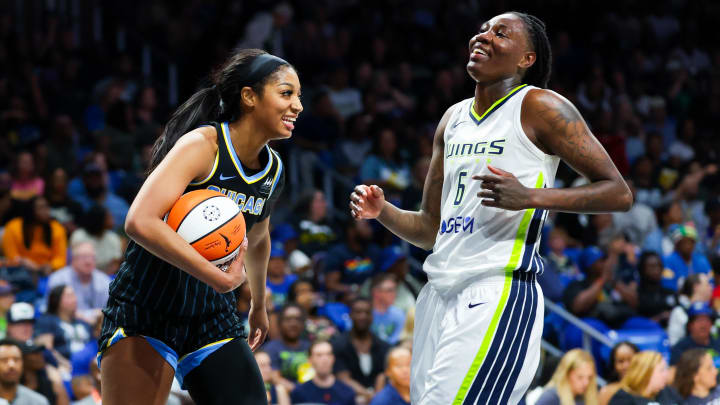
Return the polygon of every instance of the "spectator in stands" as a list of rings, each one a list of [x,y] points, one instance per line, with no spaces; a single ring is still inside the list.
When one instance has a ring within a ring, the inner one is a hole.
[[[83,207],[86,211],[96,204],[104,206],[111,214],[113,218],[113,224],[118,229],[124,226],[125,220],[129,207],[126,201],[112,192],[109,187],[109,181],[106,169],[100,166],[95,160],[90,160],[83,168],[83,173],[82,180],[85,193],[72,195]]]
[[[431,159],[427,156],[419,157],[412,168],[412,176],[410,185],[402,192],[401,208],[409,210],[420,210],[425,179],[426,179],[429,169]]]
[[[371,329],[374,334],[387,343],[394,346],[398,341],[405,322],[405,313],[399,308],[394,305],[397,293],[397,282],[394,274],[384,273],[380,273],[373,278],[371,288],[373,311],[373,320]]]
[[[257,350],[254,354],[256,360],[265,384],[268,402],[269,405],[290,405],[291,403],[290,397],[284,385],[277,382],[275,373],[272,366],[272,361],[269,354],[262,350]]]
[[[620,388],[610,400],[609,405],[643,404],[649,404],[667,384],[667,364],[660,353],[649,351],[644,351],[633,356],[629,367],[620,384]]]
[[[292,402],[296,404],[309,403],[341,405],[355,405],[355,392],[349,386],[337,379],[333,373],[333,367],[335,360],[331,344],[323,339],[313,342],[309,349],[309,359],[315,374],[313,379],[297,386],[291,393]]]
[[[617,279],[613,271],[618,259],[618,252],[610,247],[610,255],[606,256],[598,247],[589,247],[584,249],[579,258],[580,266],[586,276],[584,280],[571,282],[565,290],[563,301],[566,307],[575,315],[583,318],[588,317],[595,318],[611,327],[618,327],[634,313],[633,307],[637,304],[637,290],[630,284]]]
[[[67,285],[58,285],[50,290],[47,307],[47,313],[41,314],[38,318],[35,327],[37,335],[48,333],[52,335],[52,347],[60,353],[64,358],[69,359],[72,353],[82,350],[91,338],[92,334],[91,327],[85,322],[76,317],[77,305],[77,297],[72,287]]]
[[[595,363],[590,353],[580,349],[573,349],[566,353],[560,361],[550,381],[546,386],[544,391],[536,403],[536,405],[595,404],[598,402],[598,398]]]
[[[394,275],[397,282],[396,297],[393,306],[401,309],[405,314],[409,311],[415,308],[416,299],[424,285],[411,274],[407,257],[400,246],[390,246],[382,250],[381,255],[380,267],[379,269],[381,273],[388,273]],[[369,280],[365,282],[369,287],[372,281]],[[369,294],[371,288],[367,288]],[[365,294],[365,288],[362,293]]]
[[[691,275],[686,278],[680,291],[678,297],[678,304],[672,309],[668,323],[667,330],[670,344],[674,345],[686,335],[686,328],[688,321],[688,311],[691,306],[696,303],[709,303],[712,292],[712,287],[709,281],[708,275],[700,273]]]
[[[67,237],[64,228],[56,221],[51,218],[48,203],[43,196],[30,198],[24,206],[22,217],[16,218],[8,222],[5,228],[2,241],[3,252],[8,260],[18,262],[24,267],[41,274],[47,274],[64,266],[66,262]]]
[[[15,301],[14,289],[12,285],[6,281],[0,279],[0,339],[4,339],[6,337],[8,322],[8,312],[12,305]]]
[[[687,336],[682,339],[672,346],[671,351],[670,364],[675,365],[679,360],[684,351],[694,348],[703,348],[715,351],[715,353],[720,353],[720,339],[716,339],[711,336],[711,329],[714,319],[715,314],[706,302],[699,302],[691,305],[688,311]]]
[[[672,253],[674,249],[674,244],[671,238],[670,231],[670,226],[682,223],[683,217],[682,209],[679,203],[675,201],[671,201],[664,204],[657,208],[656,213],[661,225],[648,235],[643,242],[643,250],[648,251],[653,251],[659,254],[663,257]]]
[[[641,202],[634,199],[634,203],[630,210],[626,212],[612,212],[613,226],[618,229],[621,229],[628,238],[630,242],[636,245],[641,245],[651,233],[655,231],[658,227],[654,211],[651,207]],[[636,193],[637,195],[632,179],[625,179],[635,199]]]
[[[283,223],[272,229],[271,236],[272,244],[277,244],[284,249],[286,261],[292,273],[301,276],[313,278],[315,272],[312,267],[313,263],[309,256],[298,248],[299,241],[297,232],[291,224]]]
[[[410,350],[404,347],[397,347],[390,350],[387,355],[385,374],[388,380],[388,384],[376,394],[369,405],[410,405],[410,376],[411,354]]]
[[[289,302],[295,303],[302,307],[307,317],[305,322],[304,335],[311,343],[317,340],[328,340],[338,332],[338,329],[328,317],[319,314],[320,308],[320,299],[311,282],[300,279],[290,285],[287,298]]]
[[[272,291],[273,305],[276,308],[282,308],[288,300],[287,299],[290,286],[297,280],[297,275],[293,274],[288,274],[285,259],[285,252],[279,243],[273,243],[271,248],[269,260],[267,268],[267,275],[266,286]]]
[[[638,305],[637,310],[639,315],[649,318],[658,323],[662,326],[666,327],[672,310],[677,304],[676,296],[674,291],[662,286],[662,279],[663,265],[660,256],[654,252],[645,252],[640,256],[638,269],[640,276],[640,281],[638,291]]]
[[[30,342],[34,338],[35,311],[32,305],[24,302],[19,302],[12,304],[8,313],[8,321],[7,338],[15,340],[22,343]]]
[[[70,286],[77,296],[77,317],[90,324],[94,324],[99,315],[101,310],[107,302],[109,293],[110,278],[95,267],[95,258],[96,250],[91,242],[82,242],[73,246],[71,264],[50,275],[47,286],[49,291],[58,286],[63,285]]]
[[[20,384],[20,379],[22,375],[23,363],[22,350],[20,344],[11,340],[5,339],[0,341],[0,398],[6,401],[10,404],[37,405],[49,405],[48,400],[40,394]]]
[[[67,190],[68,183],[67,176],[67,172],[62,168],[55,168],[48,178],[45,190],[45,196],[50,206],[50,213],[51,217],[61,223],[65,228],[68,234],[72,234],[80,224],[80,220],[83,216],[83,210],[80,204],[69,197]]]
[[[378,269],[380,258],[380,248],[372,242],[373,233],[368,221],[357,221],[351,220],[346,223],[345,230],[346,237],[345,241],[332,247],[328,252],[326,262],[326,289],[332,293],[345,293],[353,290],[357,290],[362,283],[376,274]]]
[[[124,249],[123,242],[119,235],[113,231],[114,226],[112,217],[105,207],[98,205],[93,205],[84,215],[82,219],[81,227],[71,234],[70,243],[71,246],[84,242],[90,242],[94,247],[97,268],[108,275],[114,275],[117,271],[122,261],[122,257]]]
[[[29,200],[30,198],[43,195],[45,186],[44,181],[37,173],[35,165],[35,160],[32,154],[28,151],[22,151],[17,155],[14,174],[11,189],[11,194],[14,199],[21,200]]]
[[[323,192],[319,190],[313,190],[302,196],[297,209],[298,217],[298,221],[294,225],[299,237],[299,241],[298,248],[311,257],[319,252],[326,251],[338,240],[338,230],[336,224],[328,215],[327,201]]]
[[[42,346],[38,346],[31,343],[22,344],[23,358],[23,374],[20,380],[21,384],[44,396],[51,405],[69,405],[69,400],[68,395],[62,380],[60,372],[54,367],[47,365],[43,354],[44,350]]]
[[[407,188],[411,182],[411,177],[410,168],[400,159],[400,149],[397,144],[397,137],[395,131],[388,127],[381,127],[375,136],[375,145],[372,154],[367,156],[360,170],[360,179],[363,184],[375,184],[384,189],[388,200],[399,204],[401,200],[401,192]]]
[[[674,252],[664,258],[665,267],[670,271],[665,271],[663,275],[663,285],[670,289],[677,290],[684,279],[692,274],[699,273],[708,273],[711,269],[710,265],[706,257],[695,249],[698,236],[695,227],[691,224],[687,223],[682,225],[674,225],[669,229],[675,248]]]
[[[101,396],[94,384],[93,379],[90,375],[79,375],[72,378],[71,383],[72,392],[76,400],[72,405],[101,405]]]
[[[304,328],[305,316],[301,307],[294,303],[288,303],[281,309],[278,321],[280,334],[280,339],[270,341],[265,344],[263,349],[267,352],[272,361],[272,365],[275,375],[274,380],[285,387],[288,392],[292,391],[300,380],[306,381],[307,366],[309,342],[301,337]]]
[[[598,405],[607,405],[612,397],[620,388],[620,382],[627,372],[633,356],[640,351],[635,344],[628,341],[624,341],[616,344],[611,350],[609,359],[610,371],[607,379],[607,383],[600,391],[598,395]]]
[[[685,351],[681,356],[676,366],[674,385],[679,393],[685,401],[684,404],[691,405],[709,405],[717,402],[720,397],[720,388],[717,383],[718,371],[714,364],[712,356],[706,349],[699,348]]]
[[[709,220],[709,224],[704,231],[706,243],[706,250],[710,257],[715,257],[720,256],[720,197],[715,197],[708,201],[705,206],[705,210]],[[717,269],[715,266],[713,269]]]
[[[335,337],[332,343],[336,359],[334,371],[338,378],[353,388],[356,394],[368,401],[372,398],[381,380],[385,359],[390,346],[372,333],[371,328],[373,320],[371,302],[364,298],[358,298],[351,304],[350,311],[353,326],[351,330]]]

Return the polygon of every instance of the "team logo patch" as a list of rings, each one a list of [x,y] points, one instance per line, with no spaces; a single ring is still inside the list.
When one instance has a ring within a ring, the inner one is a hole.
[[[203,216],[205,220],[212,222],[218,220],[220,217],[220,211],[218,207],[214,205],[207,205],[203,210]]]

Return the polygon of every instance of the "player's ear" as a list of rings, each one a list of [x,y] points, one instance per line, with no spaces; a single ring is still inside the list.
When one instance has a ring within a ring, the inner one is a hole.
[[[535,62],[537,57],[536,53],[532,51],[527,51],[529,52],[525,52],[523,56],[518,65],[518,67],[523,69],[527,69],[532,66]]]
[[[257,94],[250,87],[246,86],[241,89],[241,96],[242,104],[248,107],[254,107],[257,102]]]

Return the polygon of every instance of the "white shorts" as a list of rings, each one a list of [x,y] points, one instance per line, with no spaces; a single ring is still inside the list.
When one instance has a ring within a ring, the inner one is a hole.
[[[460,292],[448,297],[441,296],[429,282],[423,289],[417,299],[411,371],[411,403],[415,405],[462,404],[517,404],[523,396],[534,378],[539,361],[544,313],[543,295],[533,273],[514,272],[505,274],[493,275],[473,282]]]

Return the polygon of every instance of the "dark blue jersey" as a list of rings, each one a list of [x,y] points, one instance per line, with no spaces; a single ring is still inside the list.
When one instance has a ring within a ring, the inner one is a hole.
[[[138,308],[169,317],[190,317],[234,310],[236,299],[233,292],[221,294],[196,278],[155,256],[137,243],[130,241],[125,254],[125,259],[110,287],[110,300],[118,306],[133,306],[133,311],[124,311],[126,317],[129,312],[137,312]],[[243,166],[236,154],[230,138],[230,132],[227,123],[212,123],[218,134],[218,150],[211,173],[201,181],[189,184],[185,192],[201,189],[209,189],[219,191],[236,201],[243,214],[248,232],[258,222],[268,217],[283,187],[285,174],[283,164],[277,152],[266,146],[260,153],[261,169],[253,171]]]

